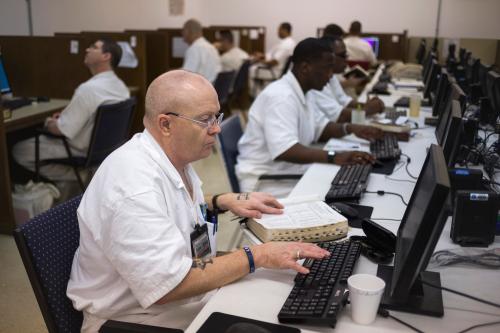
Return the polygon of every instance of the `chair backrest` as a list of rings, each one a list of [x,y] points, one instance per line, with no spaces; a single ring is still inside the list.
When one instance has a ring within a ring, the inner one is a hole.
[[[80,195],[37,216],[14,231],[14,237],[45,322],[50,333],[61,332],[80,332],[83,319],[82,313],[74,309],[71,302],[66,295],[66,290],[70,275],[73,258],[79,243],[79,230],[76,212],[81,200],[82,196]]]
[[[289,56],[284,66],[280,76],[281,77],[285,75],[291,66],[292,62],[292,56]]]
[[[87,156],[86,167],[98,165],[112,152],[124,143],[128,139],[136,103],[136,99],[133,97],[124,101],[113,104],[100,105],[96,113],[96,118]]]
[[[247,60],[242,63],[234,79],[232,88],[230,92],[233,97],[236,98],[242,94],[245,87],[248,81],[250,62],[251,61]]]
[[[237,161],[238,149],[237,145],[239,140],[243,134],[242,126],[238,115],[233,115],[221,123],[221,131],[218,135],[218,140],[224,162],[231,186],[233,192],[238,193],[240,192],[239,183],[235,171],[235,166]]]
[[[230,91],[230,89],[233,83],[235,76],[235,71],[227,71],[225,72],[221,72],[218,74],[216,79],[213,84],[218,96],[219,101],[220,105],[224,105],[227,102]]]

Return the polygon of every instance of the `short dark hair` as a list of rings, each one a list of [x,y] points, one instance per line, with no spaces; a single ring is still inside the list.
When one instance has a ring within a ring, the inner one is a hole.
[[[280,24],[280,28],[286,30],[290,35],[292,31],[292,27],[290,23],[288,22],[284,22]]]
[[[97,39],[103,43],[102,48],[102,52],[105,53],[110,53],[111,57],[111,58],[110,62],[113,68],[117,68],[122,56],[122,50],[121,48],[116,41],[113,40],[108,38],[99,38],[101,39]]]
[[[353,34],[360,34],[362,29],[362,27],[361,22],[357,21],[353,21],[350,26],[349,32]]]
[[[322,57],[324,53],[332,53],[332,49],[328,42],[324,39],[312,38],[306,38],[297,44],[294,50],[292,57],[292,61],[294,66],[304,62],[310,62],[308,63],[319,61]]]
[[[324,28],[323,33],[323,37],[341,37],[345,34],[343,30],[339,25],[335,24],[329,24]]]
[[[323,41],[324,41],[329,45],[333,53],[333,48],[335,43],[338,42],[343,42],[343,41],[342,37],[338,36],[324,36],[319,39]]]
[[[219,37],[221,40],[225,40],[231,43],[234,43],[234,37],[231,31],[226,29],[227,30],[223,30],[219,31]]]

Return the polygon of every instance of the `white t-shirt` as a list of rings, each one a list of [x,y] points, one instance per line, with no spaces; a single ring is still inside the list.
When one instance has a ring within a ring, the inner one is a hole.
[[[221,59],[222,71],[238,71],[245,60],[249,57],[248,53],[238,47],[234,47],[221,55]]]
[[[366,61],[373,65],[376,63],[376,58],[372,48],[370,44],[361,38],[357,36],[349,36],[344,39],[345,46],[346,45],[348,60],[357,61]]]
[[[272,68],[273,71],[276,78],[279,78],[288,59],[293,53],[296,43],[290,36],[280,40],[278,44],[274,45],[269,52],[266,53],[266,60],[275,60],[279,63]]]
[[[115,103],[127,99],[130,95],[128,89],[121,79],[119,79],[113,71],[107,71],[98,74],[78,86],[68,106],[62,112],[57,121],[57,125],[59,129],[69,140],[69,145],[73,148],[83,153],[87,152],[94,126],[97,108],[101,105]]]
[[[303,173],[309,165],[291,163],[273,160],[297,143],[307,146],[317,141],[329,121],[323,114],[313,112],[307,108],[304,94],[297,80],[292,72],[288,72],[280,79],[272,83],[259,95],[250,108],[246,130],[238,144],[239,155],[237,159],[236,172],[240,181],[247,176],[253,176],[268,173]]]
[[[123,319],[142,322],[163,312],[171,311],[182,314],[182,307],[198,300],[203,296],[159,305],[154,304],[178,285],[185,277],[192,265],[190,234],[195,228],[195,218],[200,225],[205,223],[199,205],[204,203],[200,180],[190,165],[186,168],[194,193],[194,201],[189,195],[179,174],[161,148],[146,129],[135,135],[132,139],[112,153],[101,165],[87,188],[77,212],[80,231],[80,243],[74,258],[67,293],[75,308],[84,312],[84,327],[100,326],[107,319]],[[213,238],[211,224],[209,223],[209,236]],[[212,247],[212,254],[217,250]]]
[[[308,107],[312,110],[324,113],[327,118],[332,121],[337,121],[343,109],[352,101],[352,97],[348,96],[343,89],[336,75],[333,75],[328,83],[321,91],[315,90],[310,90],[306,95]]]
[[[200,37],[191,44],[186,51],[182,69],[196,73],[201,75],[211,82],[214,82],[218,74],[221,70],[221,62],[219,54],[216,48],[203,37]]]

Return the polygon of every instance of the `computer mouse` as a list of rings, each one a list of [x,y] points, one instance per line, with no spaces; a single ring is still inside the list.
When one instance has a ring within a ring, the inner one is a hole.
[[[349,219],[356,218],[358,217],[358,211],[347,204],[339,202],[335,202],[330,204],[332,208],[333,208],[343,215]]]
[[[372,165],[372,167],[376,169],[378,168],[382,168],[384,165],[381,161],[377,160],[375,160],[375,161]]]

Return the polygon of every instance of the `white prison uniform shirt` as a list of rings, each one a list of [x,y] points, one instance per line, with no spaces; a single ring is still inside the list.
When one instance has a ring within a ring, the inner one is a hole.
[[[250,108],[248,124],[244,133],[238,144],[239,155],[237,159],[236,172],[243,191],[251,190],[253,180],[253,186],[260,174],[302,174],[310,165],[292,163],[281,161],[275,161],[275,159],[294,145],[298,143],[307,146],[318,140],[328,122],[327,118],[321,113],[315,113],[307,108],[304,94],[297,80],[292,72],[288,72],[279,80],[272,83],[259,95]]]
[[[204,296],[158,305],[153,304],[179,285],[191,268],[192,262],[190,235],[195,226],[195,217],[201,224],[205,223],[199,206],[204,200],[200,180],[190,165],[186,169],[195,195],[192,201],[179,174],[154,138],[146,129],[108,156],[99,168],[86,191],[77,212],[80,231],[80,243],[74,258],[67,293],[75,308],[84,312],[84,322],[82,332],[95,332],[108,319],[145,323],[157,316],[164,318],[161,326],[186,328],[201,307],[199,300]],[[213,237],[211,223],[209,223],[209,236]],[[217,250],[212,247],[212,255]]]
[[[245,60],[249,57],[248,53],[238,47],[234,47],[229,50],[221,55],[221,59],[222,71],[238,71]]]
[[[357,36],[349,36],[344,39],[345,46],[347,51],[348,60],[357,61],[366,61],[373,65],[376,63],[376,57],[370,44],[361,38]]]
[[[272,47],[270,51],[266,53],[266,60],[275,60],[279,63],[271,69],[273,71],[276,78],[279,78],[289,57],[292,56],[296,43],[290,36],[283,39],[277,44],[273,47]]]
[[[316,112],[322,112],[330,121],[337,121],[343,109],[352,101],[352,97],[348,96],[344,91],[336,75],[333,75],[329,82],[321,91],[315,90],[310,90],[306,95],[308,107]]]
[[[95,122],[96,112],[99,106],[105,104],[110,104],[125,100],[130,96],[128,88],[116,75],[113,71],[107,71],[95,75],[91,78],[78,86],[69,104],[61,113],[57,121],[57,126],[67,139],[72,152],[76,156],[86,156]],[[14,145],[13,154],[17,162],[30,170],[35,170],[35,139],[31,138]],[[61,140],[47,137],[42,135],[40,139],[40,159],[67,158],[67,153]],[[74,176],[70,167],[59,165],[47,165],[41,167],[40,173],[52,180],[73,180]]]
[[[218,74],[221,70],[221,65],[219,53],[215,47],[207,41],[204,37],[200,37],[193,42],[187,49],[185,55],[182,69],[196,73],[201,75],[211,82],[214,82]]]

